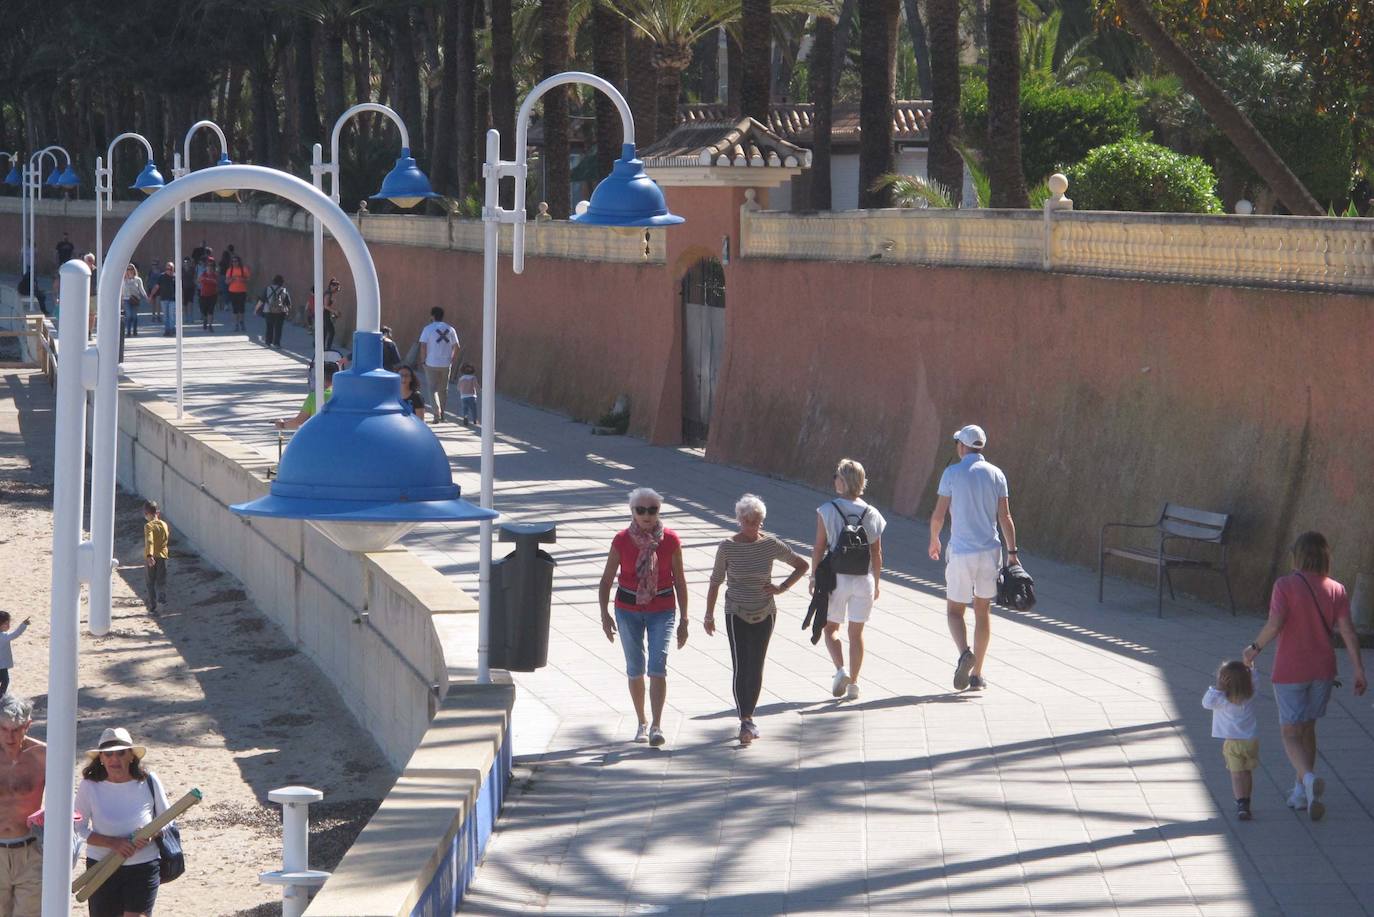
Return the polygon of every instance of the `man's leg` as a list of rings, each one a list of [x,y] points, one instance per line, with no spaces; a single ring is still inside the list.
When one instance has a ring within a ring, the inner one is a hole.
[[[863,636],[864,622],[857,622],[851,621],[848,626],[849,650],[849,658],[850,662],[849,673],[851,683],[857,683],[864,656],[864,640]]]
[[[41,917],[42,879],[42,856],[36,843],[7,852],[15,854],[11,859],[13,888],[13,917]]]
[[[947,600],[947,623],[950,634],[956,647],[961,655],[969,650],[965,620],[965,614],[966,604]]]
[[[15,917],[16,895],[18,883],[22,876],[22,862],[14,855],[14,851],[9,849],[0,849],[0,917]],[[29,912],[36,916],[39,910],[35,909]],[[40,896],[41,894],[41,872],[40,874]]]
[[[975,661],[970,674],[981,675],[984,660],[990,641],[990,608],[991,600],[975,597],[973,603],[975,618],[975,630],[974,649]],[[960,618],[961,630],[963,623],[962,612]]]

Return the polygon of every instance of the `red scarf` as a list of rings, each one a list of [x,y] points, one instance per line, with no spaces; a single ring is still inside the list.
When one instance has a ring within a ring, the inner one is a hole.
[[[661,543],[664,529],[660,521],[652,530],[645,530],[633,521],[627,530],[627,534],[638,551],[635,567],[635,573],[637,578],[636,605],[647,605],[653,598],[657,591],[658,569],[657,549]]]

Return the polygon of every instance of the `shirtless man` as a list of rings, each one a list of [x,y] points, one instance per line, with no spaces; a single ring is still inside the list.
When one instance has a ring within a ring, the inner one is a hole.
[[[41,808],[45,782],[46,745],[27,736],[32,720],[32,703],[28,700],[10,693],[0,697],[0,917],[40,917],[42,885],[42,859],[36,836],[27,825],[26,818]]]

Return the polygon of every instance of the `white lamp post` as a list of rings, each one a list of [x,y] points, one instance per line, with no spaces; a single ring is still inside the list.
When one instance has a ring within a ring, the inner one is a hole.
[[[183,349],[184,329],[183,283],[182,278],[182,223],[187,217],[188,201],[177,206],[174,213],[174,279],[176,303],[175,310],[175,339],[176,417],[182,418],[184,411]],[[221,154],[216,166],[231,165],[227,152],[227,141],[221,128],[212,121],[202,119],[191,126],[184,137],[183,154],[174,153],[173,180],[184,178],[189,172],[192,138],[198,130],[207,128],[213,131],[219,139]],[[212,193],[225,197],[233,196],[237,190],[233,188],[221,188]]]
[[[387,116],[399,129],[402,152],[375,198],[387,199],[403,208],[414,207],[426,198],[437,197],[423,173],[419,171],[411,154],[408,130],[402,118],[393,109],[377,103],[367,102],[355,105],[341,114],[332,129],[329,162],[322,162],[322,145],[313,144],[311,173],[315,188],[324,190],[323,177],[330,175],[329,197],[337,205],[340,199],[340,136],[345,123],[362,112],[376,112]],[[313,218],[313,275],[314,305],[312,318],[314,331],[313,364],[313,386],[316,406],[324,405],[323,313],[325,296],[323,270],[323,225]]]
[[[97,156],[95,174],[96,232],[95,258],[97,279],[103,265],[103,211],[112,209],[113,199],[112,177],[114,168],[114,156],[116,147],[122,140],[131,139],[139,141],[147,152],[147,163],[131,187],[150,195],[165,185],[154,161],[154,153],[150,142],[139,133],[127,132],[116,136],[109,145],[104,159]]]
[[[28,272],[30,280],[26,311],[32,313],[37,281],[36,270],[36,201],[41,200],[42,186],[42,157],[47,156],[53,160],[54,170],[49,181],[56,187],[75,187],[80,183],[73,169],[71,156],[65,148],[54,144],[37,151],[30,158],[24,179],[27,219],[24,224],[25,231],[23,236],[24,258],[21,263],[21,273]],[[60,166],[55,153],[60,152],[66,157],[67,167],[65,172],[60,171]]]
[[[573,221],[589,225],[633,227],[665,226],[683,222],[682,218],[669,213],[660,188],[643,171],[642,164],[635,156],[633,118],[627,102],[613,85],[595,74],[567,72],[547,78],[534,87],[524,101],[516,119],[515,161],[501,161],[499,133],[494,129],[487,132],[487,159],[485,165],[483,308],[481,419],[480,506],[493,509],[494,479],[494,411],[496,378],[497,262],[500,223],[513,223],[512,267],[515,273],[523,273],[526,213],[527,137],[529,117],[535,103],[549,88],[572,83],[588,85],[610,96],[622,119],[623,150],[610,175],[595,188],[589,207],[574,216]],[[478,683],[490,683],[489,651],[490,647],[492,532],[492,519],[484,519],[480,531],[479,592]],[[499,203],[499,181],[507,176],[515,180],[514,209],[506,210]]]
[[[380,356],[380,293],[375,267],[362,237],[343,212],[316,189],[287,173],[265,167],[232,165],[191,174],[166,186],[133,211],[113,240],[108,257],[116,263],[128,263],[144,236],[162,217],[196,196],[229,188],[257,190],[286,197],[322,220],[340,244],[358,290],[359,333],[357,372],[341,373],[339,402],[349,402],[340,412],[326,407],[293,438],[270,496],[231,509],[238,513],[319,520],[336,529],[376,522],[386,529],[423,519],[446,520],[473,519],[488,515],[460,499],[441,445],[427,426],[403,412],[398,377],[375,368]],[[90,269],[75,259],[63,266],[59,350],[65,356],[58,380],[54,477],[54,528],[44,845],[52,853],[71,850],[73,789],[70,768],[75,755],[79,597],[82,582],[90,585],[89,630],[98,636],[109,631],[118,412],[118,323],[99,320],[95,344],[87,343]],[[42,914],[49,917],[69,915],[72,860],[66,855],[49,855],[43,862]],[[86,394],[93,390],[95,405],[91,492],[91,540],[81,540]],[[118,313],[122,272],[102,272],[97,293],[97,313]],[[339,454],[356,453],[351,462],[338,462]],[[288,463],[296,476],[283,484]],[[380,547],[380,539],[365,544],[370,551]]]

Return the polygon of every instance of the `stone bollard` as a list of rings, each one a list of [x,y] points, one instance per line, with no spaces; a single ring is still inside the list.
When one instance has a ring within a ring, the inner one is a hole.
[[[329,872],[310,869],[308,865],[308,806],[323,799],[323,792],[307,787],[290,786],[269,791],[269,800],[283,805],[283,870],[260,873],[260,882],[283,886],[283,917],[301,917],[308,905],[312,892],[322,886],[330,876]]]

